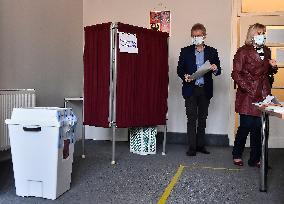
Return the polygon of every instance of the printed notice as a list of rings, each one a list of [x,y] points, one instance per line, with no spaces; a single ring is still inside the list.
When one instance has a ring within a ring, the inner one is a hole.
[[[119,48],[120,52],[134,53],[138,53],[137,38],[135,34],[125,33],[123,32],[119,32]]]

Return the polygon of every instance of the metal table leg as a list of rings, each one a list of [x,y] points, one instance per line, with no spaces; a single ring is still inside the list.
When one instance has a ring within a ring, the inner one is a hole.
[[[85,151],[85,127],[86,126],[82,125],[82,157],[83,159],[86,158]]]
[[[115,124],[112,124],[112,159],[111,164],[114,165],[115,163],[115,139],[116,129]]]
[[[269,151],[268,147],[269,133],[269,114],[266,114],[266,121],[265,119],[266,123],[266,149],[265,147],[266,151],[266,155],[265,168],[266,172],[265,170],[266,177],[267,176],[268,172],[268,164],[269,162],[268,157]]]
[[[166,149],[165,151],[166,145],[166,139],[167,129],[167,125],[164,125],[164,133],[163,146],[163,150],[162,155],[166,155]]]
[[[86,158],[85,151],[85,132],[84,117],[84,101],[82,104],[82,157],[83,159]]]
[[[268,160],[268,137],[269,133],[268,114],[264,112],[262,114],[262,120],[261,139],[262,146],[261,153],[261,158],[260,177],[260,191],[262,192],[266,192],[267,190],[267,178]]]

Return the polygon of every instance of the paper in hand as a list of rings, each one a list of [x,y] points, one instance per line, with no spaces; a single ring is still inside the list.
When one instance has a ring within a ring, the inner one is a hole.
[[[270,104],[271,103],[276,104],[280,104],[280,103],[275,96],[269,95],[260,103],[265,104]]]
[[[189,79],[193,80],[197,79],[201,77],[205,74],[211,70],[210,67],[211,65],[209,61],[208,60],[200,67],[199,67],[197,71],[191,75],[190,74]]]

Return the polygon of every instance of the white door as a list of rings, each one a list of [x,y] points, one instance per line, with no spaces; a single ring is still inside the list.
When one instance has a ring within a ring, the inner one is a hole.
[[[243,45],[246,37],[247,31],[249,26],[254,24],[259,23],[263,24],[267,26],[267,41],[266,45],[271,48],[272,54],[272,58],[277,60],[277,62],[279,69],[278,73],[275,76],[275,81],[272,88],[272,94],[276,96],[280,102],[284,102],[284,16],[251,16],[243,16],[239,17],[239,36],[238,41],[239,47]],[[270,117],[270,130],[269,147],[274,148],[284,148],[284,120],[278,119],[280,118]],[[239,127],[238,126],[238,119],[237,117],[235,128]]]

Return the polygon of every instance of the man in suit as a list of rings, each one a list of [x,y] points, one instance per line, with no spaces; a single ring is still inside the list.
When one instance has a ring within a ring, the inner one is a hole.
[[[189,146],[189,150],[185,153],[189,156],[195,156],[197,151],[206,154],[211,154],[206,150],[204,138],[205,136],[206,121],[208,114],[208,109],[210,102],[210,100],[213,96],[213,84],[212,73],[216,76],[221,74],[220,60],[219,59],[217,50],[214,48],[204,44],[204,40],[206,37],[206,29],[203,24],[197,23],[191,29],[192,45],[182,48],[180,53],[177,71],[178,76],[182,79],[183,83],[182,90],[182,94],[185,100],[185,104],[187,119],[187,131]],[[190,76],[200,68],[207,60],[210,62],[210,71],[193,81]],[[196,129],[196,122],[198,121],[197,132]]]

